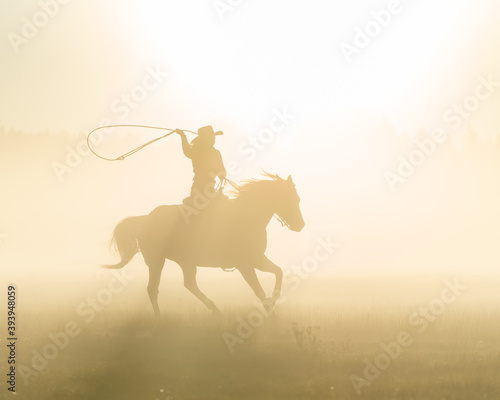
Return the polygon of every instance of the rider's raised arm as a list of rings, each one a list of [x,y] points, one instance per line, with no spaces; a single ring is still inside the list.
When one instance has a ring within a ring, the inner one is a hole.
[[[181,138],[183,153],[184,151],[185,156],[191,159],[192,157],[192,148],[188,141],[186,136],[184,132],[183,131],[178,129],[176,132]]]

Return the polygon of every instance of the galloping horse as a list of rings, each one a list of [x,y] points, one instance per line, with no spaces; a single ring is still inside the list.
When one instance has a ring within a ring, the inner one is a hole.
[[[293,231],[300,232],[305,225],[299,206],[300,199],[290,176],[285,180],[276,175],[264,174],[268,179],[246,181],[235,189],[235,198],[215,200],[204,210],[190,221],[186,221],[181,211],[182,205],[165,205],[155,208],[149,215],[130,217],[123,220],[115,228],[112,239],[122,259],[118,264],[103,266],[107,268],[123,268],[140,250],[149,269],[149,281],[147,289],[156,317],[160,315],[158,304],[158,289],[165,258],[174,261],[182,268],[185,286],[215,314],[220,314],[219,308],[198,288],[196,277],[197,267],[237,268],[263,304],[270,301],[273,306],[280,295],[283,275],[281,268],[270,261],[264,254],[267,246],[266,228],[272,217],[276,214],[283,224]],[[256,275],[255,269],[273,273],[276,279],[271,298],[267,299],[263,289]]]

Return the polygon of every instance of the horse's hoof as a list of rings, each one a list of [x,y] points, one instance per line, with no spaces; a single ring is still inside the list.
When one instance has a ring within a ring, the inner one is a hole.
[[[262,305],[265,311],[266,315],[269,315],[267,316],[274,314],[275,300],[274,302],[272,298],[266,298],[266,300],[262,302]]]

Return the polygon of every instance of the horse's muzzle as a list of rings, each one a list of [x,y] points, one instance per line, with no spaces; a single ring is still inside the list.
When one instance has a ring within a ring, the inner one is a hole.
[[[292,226],[290,226],[290,229],[295,232],[299,232],[305,227],[305,223],[303,220],[302,222],[296,225]]]

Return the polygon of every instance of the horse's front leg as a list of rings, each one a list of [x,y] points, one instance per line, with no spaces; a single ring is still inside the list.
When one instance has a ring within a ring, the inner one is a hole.
[[[239,267],[238,269],[246,281],[252,289],[261,302],[265,305],[267,299],[264,291],[259,281],[254,268],[252,267]]]
[[[283,273],[281,268],[272,262],[264,255],[261,265],[256,266],[256,268],[262,271],[267,272],[273,273],[275,276],[275,286],[271,296],[271,300],[274,305],[281,295],[282,282],[283,278]]]

